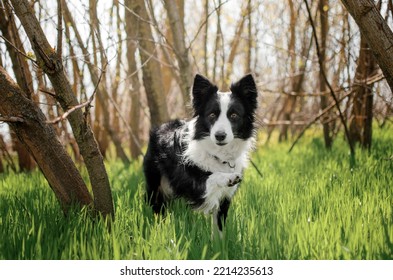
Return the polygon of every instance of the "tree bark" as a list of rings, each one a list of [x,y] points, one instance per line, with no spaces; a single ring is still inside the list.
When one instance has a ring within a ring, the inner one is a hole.
[[[19,84],[23,92],[27,98],[32,99],[34,90],[33,85],[32,76],[27,61],[15,48],[24,53],[25,53],[22,41],[17,31],[17,27],[15,23],[13,14],[9,9],[9,5],[4,5],[4,9],[0,9],[0,29],[3,35],[7,39],[6,43],[6,47],[12,62],[12,68],[16,78],[17,83]],[[15,150],[18,156],[19,171],[30,171],[36,166],[34,161],[22,143],[18,139],[12,131],[11,136],[14,150]]]
[[[246,16],[246,12],[243,8],[240,12],[240,18],[238,22],[236,27],[236,31],[232,41],[230,44],[230,51],[227,62],[226,63],[227,67],[226,68],[225,77],[223,81],[222,90],[227,91],[229,90],[230,82],[230,76],[233,72],[233,65],[236,55],[238,52],[239,45],[241,40],[241,36],[243,32]],[[249,73],[248,69],[245,73]],[[249,19],[252,16],[248,15]],[[248,51],[247,54],[248,56]]]
[[[136,28],[137,24],[136,16],[130,16],[129,12],[126,8],[124,13],[125,23],[125,30],[127,38],[127,56],[128,68],[127,77],[130,77],[131,85],[128,89],[128,94],[131,100],[130,121],[131,130],[130,135],[130,150],[132,158],[137,158],[141,153],[139,146],[140,139],[139,134],[140,112],[140,104],[141,84],[139,80],[136,61],[137,41],[137,35],[138,33]],[[128,7],[130,7],[133,0],[125,0],[124,4]]]
[[[328,22],[328,16],[329,4],[328,0],[320,0],[318,7],[320,18],[320,37],[321,47],[319,55],[321,63],[323,63],[319,66],[324,68],[320,72],[319,76],[320,86],[320,92],[325,92],[328,88],[322,72],[323,70],[326,74],[326,54],[327,38],[327,34],[329,29]],[[331,149],[333,142],[331,124],[326,120],[329,119],[329,114],[327,114],[322,121],[323,130],[325,145],[326,148]],[[325,110],[328,105],[328,96],[321,95],[320,102],[321,111]]]
[[[65,111],[79,104],[73,92],[69,81],[64,71],[61,58],[50,45],[28,1],[24,0],[11,0],[15,13],[18,16],[31,44],[36,56],[38,64],[48,76],[56,93],[57,100]],[[110,186],[108,177],[102,157],[91,129],[81,109],[78,109],[68,116],[68,119],[79,147],[88,172],[94,195],[94,208],[104,216],[110,215],[114,218],[114,211]]]
[[[3,150],[0,149],[0,173],[3,173],[4,172],[3,159]],[[4,141],[1,134],[0,135],[0,143],[4,143]]]
[[[149,22],[149,19],[144,0],[131,1],[128,7],[131,11],[128,15],[136,18],[137,26],[134,27],[138,30],[138,48],[142,64],[143,82],[150,112],[151,125],[154,127],[168,120],[169,116],[166,101],[166,97],[162,90],[164,87],[162,81],[161,68],[160,64],[156,59],[157,55],[157,51]]]
[[[341,0],[344,5],[357,23],[362,34],[367,41],[388,83],[393,93],[393,33],[373,2],[370,0],[359,0],[355,1],[351,0]]]
[[[350,128],[351,137],[354,142],[359,142],[363,148],[370,148],[372,139],[373,100],[372,85],[367,85],[367,78],[372,76],[376,71],[376,63],[368,44],[362,35],[361,39],[358,63],[356,70],[354,82],[357,86],[354,92],[353,97],[351,117]]]
[[[190,104],[190,91],[193,81],[193,77],[191,64],[189,58],[189,49],[190,48],[186,47],[185,38],[186,35],[184,25],[184,3],[177,3],[180,1],[170,0],[164,0],[164,4],[167,11],[169,22],[171,28],[174,46],[174,50],[179,66],[180,86],[184,103],[186,104]]]
[[[203,40],[203,57],[204,65],[203,63],[204,70],[204,74],[207,78],[209,75],[209,69],[208,50],[208,43],[209,21],[209,0],[204,0],[204,8],[205,22]]]
[[[52,126],[46,123],[46,118],[39,108],[30,100],[26,98],[20,88],[8,75],[4,68],[0,67],[0,113],[4,116],[15,116],[19,118],[19,121],[9,123],[10,127],[24,144],[34,158],[60,203],[65,214],[73,203],[78,203],[82,205],[91,205],[92,199],[80,174],[73,162],[58,139]]]

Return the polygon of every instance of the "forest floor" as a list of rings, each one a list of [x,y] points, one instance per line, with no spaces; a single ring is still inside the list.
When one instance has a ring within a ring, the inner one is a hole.
[[[356,148],[356,165],[350,167],[349,147],[341,136],[336,139],[331,151],[325,150],[322,136],[317,132],[312,132],[303,137],[291,153],[287,153],[291,143],[259,144],[253,155],[253,161],[262,173],[262,178],[250,164],[231,206],[223,239],[212,237],[212,219],[191,210],[181,200],[171,204],[164,217],[154,215],[144,200],[144,183],[140,159],[125,167],[120,161],[108,160],[107,165],[112,187],[116,213],[114,222],[109,231],[101,218],[91,219],[86,212],[73,212],[68,217],[64,217],[52,191],[39,171],[18,174],[10,173],[0,174],[0,259],[201,259],[393,259],[393,146],[392,126],[383,129],[375,128],[373,138],[373,146],[370,152]]]

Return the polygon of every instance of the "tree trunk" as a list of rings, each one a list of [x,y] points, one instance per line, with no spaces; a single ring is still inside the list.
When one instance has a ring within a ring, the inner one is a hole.
[[[74,203],[78,203],[81,205],[89,205],[93,202],[82,178],[73,162],[58,139],[52,126],[46,123],[46,118],[39,108],[30,100],[23,96],[25,95],[16,83],[14,83],[4,69],[0,66],[0,113],[4,116],[9,116],[18,117],[17,121],[9,123],[10,127],[24,144],[34,158],[55,194],[61,205],[64,212],[67,213],[68,208]]]
[[[48,76],[56,93],[57,100],[65,112],[79,104],[73,92],[67,77],[64,71],[61,58],[50,45],[28,1],[24,0],[11,0],[15,13],[19,18],[29,39],[36,56],[38,64]],[[110,215],[114,218],[114,211],[109,181],[101,153],[100,152],[98,146],[91,129],[81,109],[77,109],[67,117],[68,119],[81,152],[88,172],[94,195],[94,208],[104,216]]]
[[[296,24],[298,15],[292,0],[288,0],[288,4],[290,9],[290,37],[288,46],[288,50],[290,54],[290,69],[289,71],[291,75],[290,88],[291,95],[286,96],[284,101],[283,106],[278,115],[278,120],[283,120],[288,122],[281,125],[279,137],[279,141],[283,141],[288,139],[288,130],[293,117],[292,116],[298,102],[298,98],[295,94],[301,91],[305,77],[306,71],[306,63],[298,63],[296,52]],[[302,48],[300,56],[302,60],[307,61],[310,55],[311,44],[311,40],[308,42],[308,30],[304,30],[302,44]]]
[[[236,31],[232,41],[230,44],[230,51],[226,65],[227,65],[224,80],[222,81],[223,85],[221,90],[225,91],[229,90],[230,82],[230,77],[233,72],[233,65],[236,55],[238,52],[239,45],[241,40],[241,36],[243,32],[246,16],[245,17],[246,12],[243,8],[240,11],[240,18],[238,22],[236,27]]]
[[[223,56],[224,58],[223,51],[224,53],[223,42],[223,35],[221,27],[221,9],[222,1],[220,0],[218,1],[218,5],[216,8],[217,17],[216,34],[213,53],[213,68],[212,79],[215,83],[218,78],[217,77],[217,70],[219,62],[219,58],[221,58],[222,60],[220,65],[224,65],[224,61]]]
[[[320,25],[320,39],[321,47],[319,55],[320,55],[320,60],[322,64],[319,66],[324,68],[320,72],[319,76],[320,88],[320,92],[325,92],[328,88],[322,72],[323,70],[326,74],[326,67],[325,65],[326,57],[327,35],[329,27],[328,24],[328,16],[329,4],[328,0],[320,0],[318,8],[319,10],[321,27]],[[332,130],[330,125],[328,121],[330,114],[327,114],[322,120],[323,131],[325,144],[325,148],[331,149],[333,141],[332,136]],[[322,95],[320,99],[320,103],[321,111],[325,110],[328,105],[328,96]]]
[[[253,9],[252,0],[248,0],[247,5],[247,17],[248,21],[247,28],[247,44],[246,48],[247,48],[246,54],[245,67],[245,73],[251,73],[252,66],[251,65],[252,60],[251,58],[252,50],[254,47],[253,31],[252,30],[253,27],[252,16]],[[254,33],[254,37],[257,37],[256,33],[255,35]]]
[[[209,21],[209,0],[204,0],[204,8],[205,22],[203,40],[203,60],[204,74],[207,78],[210,75],[209,70],[208,50],[208,43]]]
[[[358,63],[356,70],[354,82],[356,85],[353,98],[350,127],[351,138],[356,142],[360,142],[363,148],[371,148],[372,132],[372,120],[373,116],[372,112],[373,104],[373,98],[372,89],[373,85],[367,85],[367,78],[372,76],[376,70],[376,65],[374,57],[365,38],[361,35],[361,39]]]
[[[377,62],[382,70],[391,90],[393,91],[393,33],[373,2],[370,0],[359,0],[355,1],[351,0],[341,0],[344,5],[357,23],[362,34],[367,41],[374,55]]]
[[[131,86],[129,86],[128,91],[131,100],[130,121],[131,130],[130,135],[130,149],[132,158],[137,158],[141,153],[139,145],[140,141],[139,133],[140,113],[140,103],[141,85],[139,80],[136,61],[137,41],[137,35],[138,33],[136,28],[137,24],[136,17],[134,16],[130,16],[129,11],[125,10],[125,30],[127,38],[127,56],[128,68],[127,77],[129,77],[131,82]],[[125,6],[130,7],[133,0],[126,0],[124,3]]]
[[[114,108],[116,107],[115,101],[111,98],[107,89],[104,82],[99,84],[98,91],[98,98],[100,102],[103,107],[103,116],[104,128],[108,133],[114,145],[115,145],[116,153],[124,164],[130,164],[130,161],[127,156],[122,146],[120,137],[119,136],[119,130],[117,129],[114,121],[111,121],[111,116],[110,105],[109,101],[111,101]],[[98,49],[99,49],[101,64],[102,69],[104,69],[107,63],[107,59],[105,55],[105,52],[101,35],[99,20],[97,14],[97,4],[95,0],[90,0],[90,15],[93,19],[92,26],[93,33],[97,36]],[[93,83],[95,80],[98,84],[98,76],[92,64],[88,64],[89,71],[92,77]],[[118,112],[114,109],[114,116],[118,118]],[[113,89],[117,90],[115,85],[116,83],[115,81],[113,84]],[[74,30],[77,30],[76,25],[74,25]],[[121,40],[119,40],[119,45],[121,45]],[[80,40],[79,45],[83,44]],[[117,57],[121,57],[120,53]],[[103,75],[107,74],[104,71]],[[120,62],[118,65],[120,66]]]
[[[186,45],[185,40],[184,15],[184,3],[177,3],[180,1],[170,0],[164,0],[164,4],[167,11],[169,22],[171,28],[174,46],[174,50],[179,66],[180,86],[183,98],[184,104],[190,104],[190,91],[193,81],[193,76],[191,64],[189,58],[189,49]]]
[[[3,173],[4,172],[3,157],[3,152],[0,148],[0,173]],[[0,133],[0,143],[4,143],[4,141],[2,136]]]
[[[139,53],[142,64],[143,82],[150,112],[151,125],[154,127],[168,120],[169,116],[166,101],[166,96],[162,93],[163,85],[162,81],[161,68],[160,64],[155,57],[157,56],[157,51],[149,22],[149,19],[144,1],[142,0],[130,1],[128,8],[132,11],[128,16],[135,17],[137,23],[136,27],[138,31],[139,45],[138,43]]]
[[[19,54],[15,47],[23,53],[25,53],[22,41],[17,31],[17,27],[15,23],[13,14],[9,9],[9,5],[4,5],[4,9],[0,9],[0,29],[3,35],[7,40],[5,45],[12,61],[12,67],[18,84],[20,85],[23,92],[27,98],[32,99],[34,90],[33,85],[32,76],[26,59]],[[19,171],[30,171],[35,167],[35,163],[29,153],[24,146],[15,135],[15,134],[11,132],[13,148],[16,152],[18,156]]]

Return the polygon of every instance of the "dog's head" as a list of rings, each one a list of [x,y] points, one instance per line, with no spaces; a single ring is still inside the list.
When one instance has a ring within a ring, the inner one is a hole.
[[[236,139],[246,140],[253,136],[254,128],[255,111],[257,107],[257,91],[255,82],[251,74],[245,76],[237,82],[232,84],[230,88],[230,92],[220,92],[216,86],[203,76],[196,74],[192,92],[193,100],[194,116],[196,119],[194,140],[210,139],[216,146],[224,146]]]

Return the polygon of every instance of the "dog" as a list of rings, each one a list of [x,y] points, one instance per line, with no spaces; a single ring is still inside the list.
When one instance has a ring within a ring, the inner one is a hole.
[[[154,128],[150,132],[150,137],[143,163],[143,167],[146,183],[146,190],[147,198],[155,213],[163,213],[166,202],[176,198],[183,198],[193,209],[201,211],[207,214],[211,213],[221,236],[231,201],[243,177],[243,172],[249,162],[249,154],[255,143],[255,112],[257,108],[257,90],[255,82],[251,74],[246,75],[230,87],[230,92],[222,92],[206,78],[201,75],[197,74],[194,79],[192,90],[192,104],[194,112],[193,118],[189,121],[179,120],[174,120]]]

